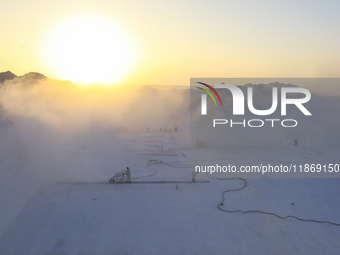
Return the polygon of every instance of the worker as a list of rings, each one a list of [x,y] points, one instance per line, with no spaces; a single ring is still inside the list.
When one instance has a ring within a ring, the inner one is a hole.
[[[192,182],[196,182],[195,176],[196,178],[197,172],[195,171],[193,171],[191,172]]]
[[[126,168],[127,182],[130,183],[131,182],[130,179],[131,173],[129,167]]]
[[[298,139],[295,139],[294,142],[295,147],[297,147],[298,143]]]

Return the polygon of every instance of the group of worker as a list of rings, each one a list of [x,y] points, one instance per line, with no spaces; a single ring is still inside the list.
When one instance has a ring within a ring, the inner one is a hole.
[[[166,127],[163,129],[164,128],[159,128],[159,131],[162,132],[169,132],[171,135],[171,132],[178,132],[178,128],[176,127],[173,129],[175,130],[169,129]],[[150,132],[150,128],[148,126],[147,128],[147,132]]]

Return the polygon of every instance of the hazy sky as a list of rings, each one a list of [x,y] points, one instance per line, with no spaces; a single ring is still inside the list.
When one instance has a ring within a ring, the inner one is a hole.
[[[339,77],[340,69],[340,1],[335,0],[311,1],[271,1],[267,0],[247,1],[225,1],[177,0],[165,1],[145,0],[141,1],[133,0],[116,1],[112,0],[99,0],[95,1],[81,0],[61,0],[57,1],[35,0],[0,0],[0,72],[10,70],[18,75],[33,71],[41,72],[50,77],[62,79],[41,60],[41,43],[45,35],[59,22],[78,14],[90,13],[111,18],[127,31],[139,45],[142,57],[139,65],[123,82],[133,84],[153,84],[188,85],[191,77]]]

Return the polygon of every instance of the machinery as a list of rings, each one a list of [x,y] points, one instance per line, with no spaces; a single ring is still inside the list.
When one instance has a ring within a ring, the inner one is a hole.
[[[110,184],[119,183],[123,183],[127,182],[127,177],[125,169],[124,171],[118,172],[112,177],[109,181]]]

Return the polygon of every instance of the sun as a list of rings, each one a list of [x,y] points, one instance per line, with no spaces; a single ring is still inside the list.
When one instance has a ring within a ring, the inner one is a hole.
[[[94,15],[82,15],[67,19],[57,25],[48,33],[43,41],[42,50],[42,55],[44,62],[55,76],[59,79],[69,80],[73,82],[96,83],[102,83],[111,84],[119,82],[129,74],[137,65],[139,61],[139,52],[137,44],[134,38],[121,27],[112,20],[108,18]]]

